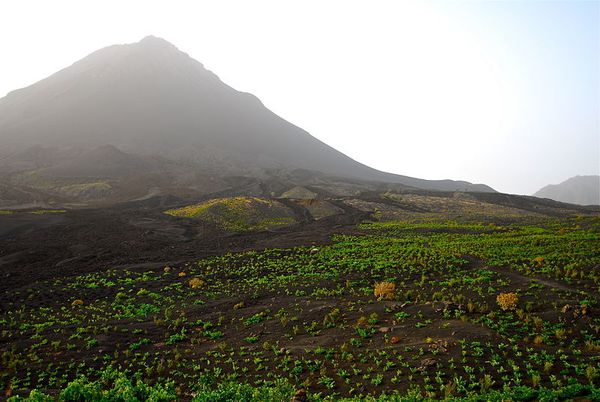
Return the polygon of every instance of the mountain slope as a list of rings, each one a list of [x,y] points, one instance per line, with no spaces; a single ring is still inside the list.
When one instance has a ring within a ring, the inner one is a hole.
[[[582,205],[600,205],[600,176],[596,175],[588,176],[576,176],[568,179],[560,184],[554,185],[547,185],[534,194],[535,197],[546,198],[552,199],[558,201]]]
[[[253,95],[236,91],[222,82],[201,64],[162,39],[150,36],[137,43],[111,46],[97,51],[53,75],[29,87],[12,92],[0,101],[0,140],[6,147],[17,149],[29,146],[97,147],[110,144],[128,153],[150,155],[177,160],[193,161],[200,169],[222,175],[264,175],[268,169],[307,169],[341,177],[395,183],[427,189],[457,191],[493,191],[490,187],[452,180],[429,181],[381,172],[358,163],[271,112]]]
[[[138,156],[124,153],[112,145],[103,145],[95,148],[69,159],[47,168],[40,170],[44,175],[52,177],[80,177],[103,178],[112,178],[127,177],[142,174],[152,173],[160,169],[160,164],[154,158]]]

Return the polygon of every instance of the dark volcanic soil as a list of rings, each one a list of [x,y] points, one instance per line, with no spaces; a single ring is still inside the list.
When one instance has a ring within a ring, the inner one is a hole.
[[[344,212],[315,221],[309,211],[298,203],[284,199],[278,200],[294,211],[298,224],[269,231],[241,233],[226,233],[209,223],[193,219],[177,218],[163,213],[165,209],[183,202],[175,197],[163,196],[105,208],[68,210],[64,213],[32,214],[20,212],[0,217],[0,292],[28,284],[32,279],[41,280],[99,271],[125,265],[135,265],[141,268],[146,264],[188,261],[207,256],[252,249],[279,248],[328,243],[332,233],[357,233],[356,225],[366,219],[379,216],[388,219],[405,219],[420,214],[424,217],[432,214],[450,219],[462,219],[485,208],[485,213],[493,213],[495,222],[505,222],[530,216],[549,217],[581,215],[599,213],[597,208],[583,207],[530,197],[495,194],[430,192],[424,190],[399,195],[394,198],[368,193],[345,199],[327,200]]]
[[[0,216],[0,292],[21,287],[30,283],[32,279],[36,281],[100,271],[125,265],[142,268],[153,263],[165,264],[225,253],[252,249],[279,248],[328,243],[332,233],[357,233],[356,224],[371,216],[368,212],[360,211],[339,201],[337,204],[346,213],[314,221],[302,208],[294,208],[299,224],[275,230],[245,233],[227,233],[208,223],[192,219],[172,217],[163,213],[164,208],[139,208],[135,205],[117,206],[111,208],[71,210],[66,212],[40,215],[24,213]]]
[[[512,382],[506,370],[532,365],[543,377],[523,380],[526,385],[551,384],[552,375],[582,379],[588,363],[595,361],[600,343],[588,329],[598,327],[598,255],[595,251],[600,225],[597,217],[573,217],[588,212],[585,208],[509,197],[485,200],[450,194],[365,194],[341,199],[326,199],[338,214],[315,220],[304,202],[278,200],[293,211],[297,223],[273,230],[229,234],[210,222],[164,214],[167,209],[186,205],[175,199],[148,200],[105,208],[58,211],[24,211],[0,214],[0,321],[4,324],[0,344],[5,369],[0,371],[0,389],[25,395],[34,386],[54,395],[84,369],[93,377],[110,363],[113,367],[144,369],[144,376],[153,381],[171,375],[177,382],[181,400],[192,399],[191,377],[216,369],[227,375],[240,369],[241,379],[262,380],[275,373],[312,392],[375,395],[393,390],[404,392],[417,382],[424,387],[438,375],[442,384],[478,366],[498,388]],[[543,272],[545,257],[557,255],[569,261],[580,257],[579,269]],[[500,311],[496,296],[508,292],[517,292],[519,311]],[[375,297],[376,283],[391,279],[399,288],[392,298]],[[355,237],[332,242],[333,234],[363,234]],[[374,225],[358,226],[366,220],[401,220]],[[248,250],[266,250],[260,253],[228,254]],[[508,265],[490,265],[489,260],[506,261]],[[331,243],[328,247],[292,248]],[[232,355],[233,366],[225,359]]]

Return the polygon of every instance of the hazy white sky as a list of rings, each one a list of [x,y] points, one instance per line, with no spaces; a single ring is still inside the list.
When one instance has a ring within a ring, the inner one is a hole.
[[[97,49],[111,44],[134,42],[149,34],[163,37],[198,60],[234,88],[255,94],[274,112],[360,162],[382,170],[427,179],[453,178],[485,183],[500,191],[530,194],[548,183],[556,183],[576,174],[599,174],[600,162],[600,2],[594,1],[538,2],[334,1],[158,1],[4,0],[0,2],[0,95],[34,83]]]

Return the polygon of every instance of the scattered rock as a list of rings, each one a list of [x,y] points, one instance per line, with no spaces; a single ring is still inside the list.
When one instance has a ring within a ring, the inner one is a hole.
[[[422,371],[426,370],[428,368],[437,364],[437,360],[432,358],[426,358],[421,361],[421,364],[419,368],[418,369]]]
[[[583,305],[575,306],[568,304],[567,304],[561,309],[561,313],[568,315],[571,315],[572,321],[574,321],[581,317],[587,316],[590,313],[589,308],[587,305]]]
[[[445,353],[448,351],[448,343],[447,341],[442,339],[438,339],[428,345],[429,351],[433,352],[434,351]]]
[[[386,307],[393,311],[399,311],[403,309],[405,307],[411,304],[410,302],[398,303],[400,302],[387,302],[386,305]]]

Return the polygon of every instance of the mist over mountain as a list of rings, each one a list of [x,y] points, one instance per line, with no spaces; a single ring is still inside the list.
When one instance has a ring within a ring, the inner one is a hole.
[[[11,92],[0,100],[0,141],[5,149],[0,156],[0,173],[10,174],[9,180],[21,183],[25,171],[49,179],[70,177],[117,180],[140,174],[154,174],[163,179],[200,189],[207,178],[239,176],[268,178],[300,169],[339,178],[388,183],[424,189],[452,191],[495,191],[486,185],[450,180],[425,180],[381,172],[355,161],[271,112],[255,96],[232,89],[201,64],[163,39],[149,36],[137,43],[111,46],[99,50],[55,74],[28,87]],[[415,152],[419,150],[398,150],[400,158],[402,152]],[[367,132],[363,141],[369,141]]]
[[[572,177],[556,185],[547,185],[535,193],[534,196],[542,198],[547,198],[558,201],[563,202],[582,205],[600,205],[600,175],[589,175],[587,176],[578,176]]]

